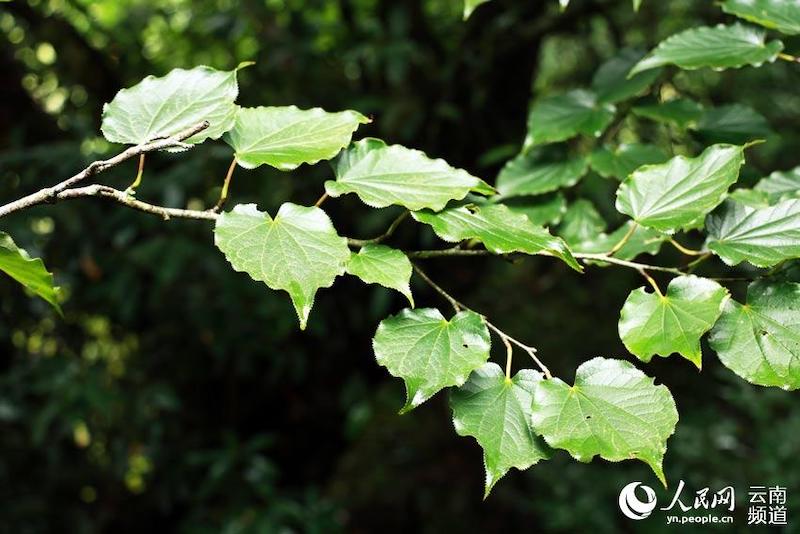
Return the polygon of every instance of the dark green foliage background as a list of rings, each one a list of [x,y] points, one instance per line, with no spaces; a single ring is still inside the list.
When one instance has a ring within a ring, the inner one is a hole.
[[[82,200],[23,212],[3,220],[2,227],[33,254],[42,256],[68,294],[64,320],[4,278],[0,288],[0,533],[223,532],[602,532],[667,530],[660,518],[636,523],[619,515],[615,497],[631,479],[658,484],[644,464],[574,463],[564,452],[522,474],[512,471],[482,504],[483,474],[480,449],[473,441],[455,436],[444,395],[401,418],[402,386],[375,364],[369,342],[379,320],[405,306],[400,295],[346,277],[319,295],[306,333],[300,333],[288,298],[233,272],[213,244],[209,223],[161,220],[100,201]],[[622,46],[650,47],[663,37],[692,26],[731,20],[710,2],[645,0],[638,15],[627,1],[574,0],[565,14],[558,13],[557,2],[494,0],[462,23],[459,2],[431,0],[144,1],[31,0],[1,4],[0,198],[8,200],[63,179],[90,161],[119,150],[97,139],[101,104],[146,75],[201,64],[227,69],[246,59],[258,63],[240,74],[242,105],[294,105],[359,110],[375,120],[358,132],[421,149],[490,180],[522,142],[530,97],[588,84],[596,67]],[[800,420],[796,395],[749,385],[726,370],[709,353],[702,374],[681,358],[638,365],[672,389],[682,417],[664,462],[671,488],[683,478],[689,491],[732,484],[740,491],[736,530],[744,531],[747,485],[781,485],[789,487],[789,532],[800,526]],[[537,346],[552,370],[570,382],[579,363],[595,356],[627,357],[616,333],[617,315],[629,291],[642,283],[635,273],[593,269],[583,277],[547,257],[516,263],[480,258],[427,260],[429,274],[513,335]],[[776,133],[749,154],[743,180],[799,165],[800,67],[785,62],[750,70],[680,72],[672,81],[677,89],[707,104],[745,103],[765,115]],[[207,143],[186,154],[150,156],[139,197],[163,204],[214,203],[230,154],[222,143]],[[235,202],[255,202],[272,213],[286,198],[305,205],[315,202],[331,172],[325,164],[287,174],[271,170],[237,171],[232,192]],[[325,204],[341,234],[372,238],[397,212],[369,210],[351,195]],[[568,194],[593,199],[612,223],[614,183],[593,175]],[[406,222],[394,240],[408,249],[436,246],[431,232]],[[132,162],[101,177],[123,188],[135,172]],[[447,307],[422,285],[413,287],[419,305]],[[743,276],[714,259],[704,271],[719,276]],[[684,149],[698,153],[703,141],[680,136]],[[666,247],[659,261],[675,263],[680,258]],[[787,51],[798,52],[800,40],[788,38]],[[733,284],[734,296],[741,298],[745,285]],[[653,141],[665,136],[650,125]]]

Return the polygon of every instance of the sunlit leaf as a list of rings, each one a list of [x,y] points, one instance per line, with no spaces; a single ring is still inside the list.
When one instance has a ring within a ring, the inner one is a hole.
[[[61,313],[58,296],[60,292],[54,284],[53,275],[47,271],[43,261],[38,258],[32,259],[24,249],[19,248],[8,234],[0,231],[0,270],[21,284],[30,291],[43,299]]]
[[[622,309],[619,324],[619,335],[628,350],[644,362],[649,362],[654,355],[667,356],[677,352],[701,369],[702,363],[700,337],[710,330],[720,315],[727,296],[727,290],[714,281],[694,276],[682,276],[673,279],[664,295],[658,295],[653,292],[648,292],[642,287],[631,292]]]
[[[388,288],[397,290],[407,298],[413,308],[414,303],[409,284],[412,271],[412,266],[408,258],[403,252],[384,245],[376,244],[367,244],[357,253],[353,252],[347,266],[347,273],[356,276],[368,284],[378,284]]]
[[[706,67],[719,69],[738,68],[748,65],[759,66],[765,62],[773,62],[783,48],[783,44],[777,40],[766,42],[765,32],[756,28],[739,24],[734,24],[729,26],[701,27],[693,28],[671,36],[662,42],[646,57],[633,68],[629,75],[633,75],[656,67],[672,64],[684,69],[691,70]]]
[[[722,315],[712,331],[709,340],[711,348],[716,352],[724,365],[749,382],[763,386],[774,386],[789,390],[800,389],[800,299],[800,284],[787,282],[773,283],[758,280],[749,286],[746,306],[732,300],[726,304]]]
[[[382,321],[379,326],[373,340],[373,346],[377,362],[388,369],[389,373],[404,380],[407,392],[407,400],[400,413],[407,412],[423,403],[445,387],[464,385],[471,372],[484,364],[489,357],[490,345],[490,334],[482,318],[471,311],[461,311],[448,321],[437,309],[426,308],[413,310],[407,309]]]
[[[245,168],[252,169],[264,164],[283,170],[293,170],[303,163],[312,164],[332,158],[350,143],[353,134],[360,124],[368,123],[369,119],[354,111],[330,113],[318,108],[303,110],[293,106],[271,107],[242,108],[238,111],[233,128],[223,138],[233,148],[238,164]]]
[[[473,436],[483,449],[486,474],[485,497],[489,494],[494,485],[512,468],[523,470],[550,456],[550,449],[540,437],[536,435],[531,426],[533,385],[543,379],[540,373],[527,369],[520,370],[512,379],[507,379],[500,367],[493,363],[488,363],[473,372],[466,384],[452,393],[450,403],[453,410],[453,420],[456,431],[460,436]]]
[[[162,78],[148,76],[135,86],[119,91],[111,102],[104,105],[101,130],[106,139],[111,142],[137,145],[157,138],[171,136],[207,120],[210,126],[183,142],[189,144],[196,144],[210,138],[217,139],[232,127],[237,108],[234,103],[238,95],[237,70],[221,71],[205,66],[200,66],[189,70],[175,69]]]
[[[644,166],[633,173],[621,184],[617,192],[616,210],[631,217],[640,224],[664,232],[671,233],[678,229],[696,226],[704,216],[723,201],[729,188],[738,178],[740,167],[744,164],[743,147],[730,145],[713,145],[693,159],[677,155],[664,164]]]
[[[582,270],[563,240],[550,234],[547,229],[535,225],[524,215],[512,212],[508,207],[501,204],[487,204],[467,204],[454,206],[437,213],[426,211],[412,212],[413,217],[420,222],[430,225],[440,238],[449,242],[458,242],[470,239],[478,239],[491,253],[504,254],[515,252],[550,255],[561,259],[575,270]]]
[[[588,462],[596,455],[613,462],[631,459],[638,459],[648,464],[666,486],[662,465],[667,439],[672,435],[678,420],[678,415],[672,395],[666,387],[654,385],[654,381],[626,361],[602,358],[595,358],[584,363],[578,369],[573,387],[556,378],[534,382],[532,418],[533,427],[551,447],[568,451],[576,460]]]
[[[387,146],[383,141],[376,139],[365,139],[355,143],[341,154],[335,163],[336,181],[326,181],[325,186],[326,192],[334,197],[354,192],[368,206],[379,208],[395,204],[414,210],[426,208],[441,210],[449,201],[462,199],[472,190],[485,191],[486,185],[483,181],[460,169],[453,168],[442,159],[431,159],[422,152],[397,145]]]
[[[350,254],[346,239],[338,236],[329,218],[320,208],[299,206],[291,203],[284,203],[274,218],[258,210],[255,204],[238,205],[218,218],[214,232],[216,245],[224,254],[235,270],[249,274],[254,280],[263,282],[272,289],[286,291],[290,295],[300,321],[300,329],[305,329],[318,289],[332,286],[336,277],[344,273]]]
[[[784,200],[773,206],[761,208],[754,208],[729,200],[717,211],[708,216],[706,223],[708,234],[707,247],[729,265],[736,265],[745,260],[759,267],[771,267],[787,259],[800,257],[800,200]]]

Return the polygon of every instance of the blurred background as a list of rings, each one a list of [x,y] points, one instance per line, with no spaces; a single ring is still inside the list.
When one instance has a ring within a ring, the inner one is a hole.
[[[618,489],[636,479],[656,488],[657,482],[643,463],[576,463],[563,452],[523,473],[511,471],[484,503],[482,453],[474,440],[455,436],[445,394],[402,417],[396,414],[404,399],[403,385],[375,364],[370,342],[378,321],[405,306],[401,295],[345,277],[319,295],[306,333],[299,332],[289,298],[232,271],[215,247],[208,222],[158,219],[93,198],[28,210],[2,220],[2,228],[33,255],[43,257],[67,296],[63,318],[3,277],[0,286],[0,533],[136,533],[146,531],[189,533],[332,532],[655,532],[669,530],[661,521],[629,522],[616,508]],[[649,48],[668,35],[693,26],[730,21],[712,2],[646,0],[637,14],[628,1],[574,0],[562,14],[555,1],[493,0],[464,22],[459,0],[22,0],[0,4],[0,198],[4,202],[62,180],[92,161],[118,152],[98,134],[102,104],[146,75],[203,64],[226,70],[248,59],[257,64],[240,72],[240,104],[321,106],[330,111],[355,108],[375,120],[358,132],[427,151],[490,181],[521,145],[531,98],[588,85],[596,68],[623,47]],[[739,491],[735,532],[745,530],[748,485],[780,485],[788,487],[789,532],[800,532],[800,412],[795,394],[748,385],[728,371],[707,350],[702,375],[685,359],[660,359],[639,366],[673,391],[682,417],[664,462],[671,489],[685,479],[687,502],[698,488],[734,485]],[[577,365],[594,356],[629,358],[617,336],[617,315],[628,293],[643,283],[635,272],[590,268],[584,277],[545,257],[512,264],[497,258],[425,260],[429,275],[508,332],[536,346],[552,370],[571,383]],[[756,69],[680,72],[664,88],[714,106],[740,101],[766,117],[771,131],[766,144],[749,151],[743,182],[800,164],[800,67],[784,62]],[[185,154],[150,156],[139,198],[160,204],[201,208],[215,202],[231,153],[222,142],[209,142]],[[314,203],[332,170],[324,164],[287,173],[266,169],[236,171],[231,201],[254,202],[271,213],[283,202]],[[341,234],[373,238],[398,212],[367,209],[352,195],[325,204]],[[697,153],[706,141],[628,120],[619,135],[659,143],[668,151]],[[616,183],[591,174],[567,198],[590,198],[612,226],[619,222],[612,205]],[[429,231],[408,221],[392,241],[403,248],[440,247]],[[134,161],[102,175],[101,181],[124,189],[136,174]],[[424,285],[413,285],[418,305],[448,307]],[[716,261],[707,262],[706,274],[741,276]],[[666,248],[655,262],[677,263],[681,258]],[[786,39],[788,52],[800,52],[800,41]],[[746,285],[733,283],[733,295],[741,299]],[[686,244],[700,246],[699,236],[688,236]]]

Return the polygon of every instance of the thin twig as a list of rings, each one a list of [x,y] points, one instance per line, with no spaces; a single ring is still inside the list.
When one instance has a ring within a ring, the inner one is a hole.
[[[605,262],[638,270],[667,272],[678,275],[682,275],[686,273],[677,268],[659,266],[639,263],[620,259],[608,256],[604,254],[578,253],[573,253],[573,256],[577,259]]]
[[[420,259],[454,256],[484,256],[493,255],[490,251],[483,249],[464,249],[457,246],[449,249],[411,251],[407,251],[406,254],[409,258]]]
[[[127,189],[126,193],[130,195],[135,195],[135,191],[141,183],[143,175],[146,153],[140,153],[139,158],[137,173],[135,179]]]
[[[482,318],[487,327],[498,335],[507,347],[511,344],[515,345],[527,353],[533,360],[547,378],[552,378],[552,375],[547,367],[540,361],[536,355],[537,349],[521,342],[507,334],[488,320],[486,316],[475,311],[457,300],[429,278],[417,265],[412,263],[413,270],[432,288],[449,302],[456,312],[463,310],[469,311],[478,315]],[[509,372],[510,366],[510,360],[507,360],[507,373]]]
[[[211,210],[205,211],[171,208],[150,204],[136,199],[125,192],[106,186],[96,184],[79,188],[68,189],[57,194],[55,198],[56,201],[90,197],[108,198],[135,210],[157,215],[166,220],[177,218],[201,220],[215,220],[220,216]]]
[[[673,246],[679,251],[684,254],[690,256],[701,256],[706,254],[702,251],[690,249],[682,245],[673,238],[669,238],[668,241]]]
[[[220,197],[215,205],[211,210],[217,213],[220,212],[226,202],[233,173],[236,167],[237,161],[236,156],[234,156],[226,174],[221,192]]]
[[[788,54],[784,53],[780,53],[779,52],[778,57],[779,58],[786,61],[800,63],[800,57],[798,57]]]
[[[663,294],[660,289],[655,280],[643,269],[639,269],[639,273],[645,278],[654,290],[659,297],[663,297]]]
[[[54,186],[46,188],[0,207],[0,217],[37,205],[54,201],[60,193],[93,176],[101,173],[128,160],[142,154],[176,146],[184,147],[183,141],[209,127],[209,121],[203,121],[173,136],[154,140],[131,147],[111,158],[106,160],[95,161],[78,173]]]
[[[320,197],[315,203],[314,206],[316,207],[320,207],[329,197],[329,196],[326,191]]]
[[[607,256],[612,256],[622,248],[629,240],[637,229],[638,225],[637,223],[633,222],[630,228],[620,241],[613,246],[611,250],[606,253]]]
[[[393,221],[385,232],[379,236],[375,238],[363,240],[358,239],[348,238],[348,245],[355,247],[362,247],[368,244],[378,244],[392,236],[399,225],[406,219],[410,212],[406,210],[402,213]]]

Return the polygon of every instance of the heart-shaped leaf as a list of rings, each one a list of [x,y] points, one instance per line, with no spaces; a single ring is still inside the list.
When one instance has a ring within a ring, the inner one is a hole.
[[[231,211],[219,215],[214,232],[216,245],[223,253],[236,271],[248,273],[254,280],[265,282],[270,289],[284,290],[290,295],[298,316],[301,330],[305,328],[318,289],[332,286],[336,277],[344,273],[350,254],[346,239],[338,236],[328,216],[320,208],[299,206],[291,203],[284,203],[274,218],[258,210],[255,204],[237,205]]]
[[[527,369],[520,370],[513,378],[508,379],[498,365],[488,363],[474,371],[464,386],[452,392],[450,404],[453,411],[453,420],[456,431],[460,436],[473,436],[483,449],[486,478],[484,497],[488,496],[493,487],[512,467],[522,471],[540,461],[550,457],[550,448],[533,430],[531,424],[533,386],[543,378],[540,373]]]
[[[654,385],[654,381],[626,361],[602,358],[595,358],[584,363],[578,368],[574,387],[556,378],[534,382],[532,420],[534,429],[551,447],[568,451],[576,460],[588,462],[596,455],[613,462],[631,459],[638,459],[648,464],[666,487],[662,465],[667,440],[673,433],[679,417],[672,396],[667,387]]]
[[[377,362],[388,370],[391,375],[404,379],[408,398],[400,413],[407,412],[423,403],[445,387],[464,385],[471,372],[485,363],[489,356],[490,346],[490,334],[482,318],[471,311],[461,311],[448,321],[436,308],[408,309],[381,321],[373,340],[373,347]]]

